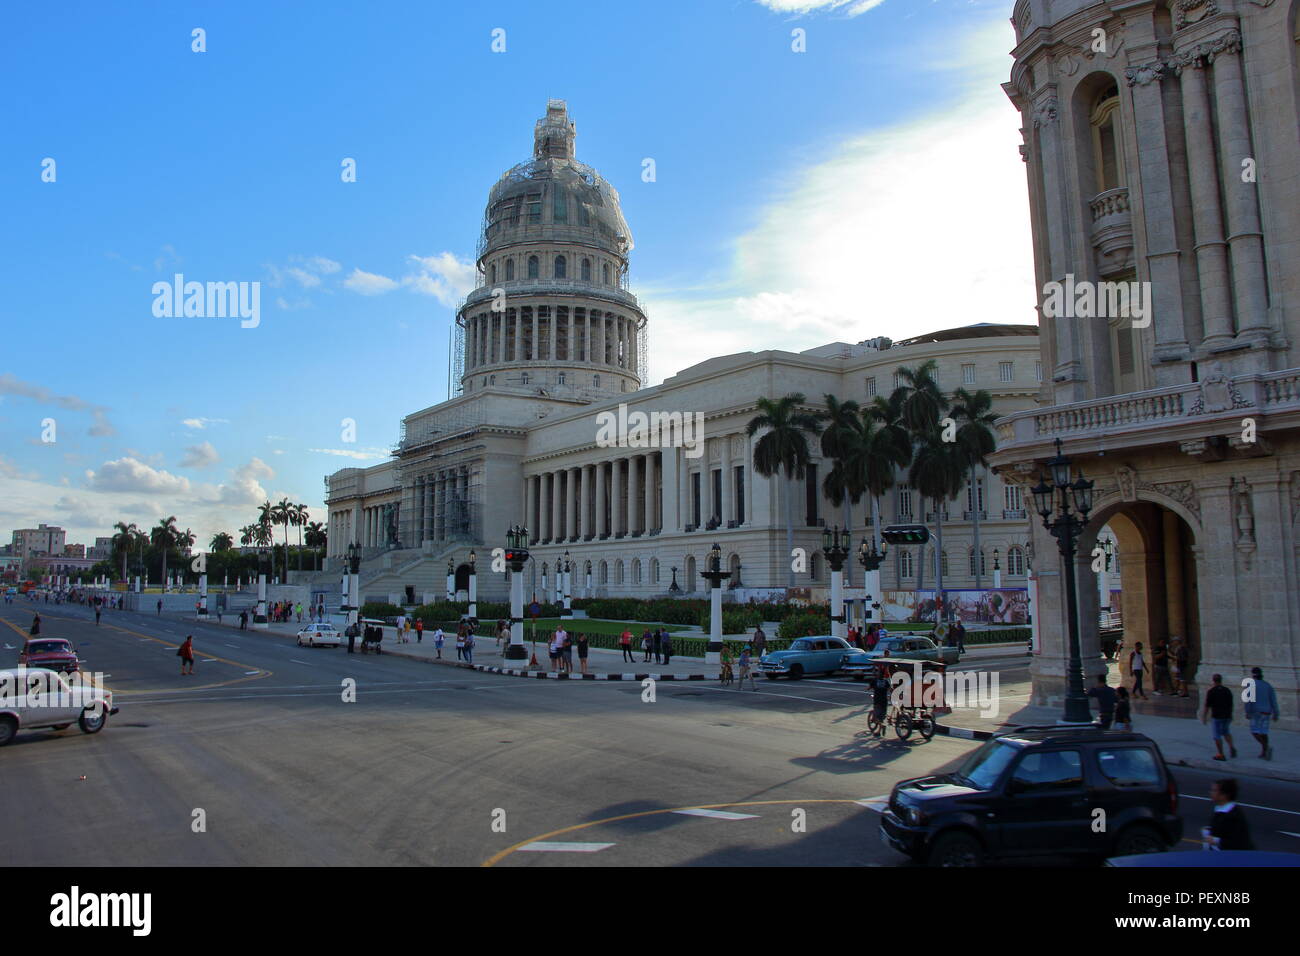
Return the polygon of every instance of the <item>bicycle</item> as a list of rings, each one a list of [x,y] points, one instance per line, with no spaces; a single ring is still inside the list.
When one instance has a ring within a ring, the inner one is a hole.
[[[734,678],[732,665],[728,661],[721,664],[721,671],[719,680],[721,686],[727,686],[733,684]]]
[[[873,711],[867,718],[868,730],[875,736],[882,735],[886,726],[892,725],[898,738],[903,741],[910,737],[914,729],[919,731],[923,739],[928,741],[934,736],[936,729],[934,716],[923,708],[899,707],[891,707],[882,721]]]

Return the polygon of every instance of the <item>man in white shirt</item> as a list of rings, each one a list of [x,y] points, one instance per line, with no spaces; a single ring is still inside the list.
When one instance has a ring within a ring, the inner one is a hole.
[[[551,658],[553,666],[552,670],[561,668],[563,651],[567,638],[567,634],[561,623],[555,631],[551,645]]]

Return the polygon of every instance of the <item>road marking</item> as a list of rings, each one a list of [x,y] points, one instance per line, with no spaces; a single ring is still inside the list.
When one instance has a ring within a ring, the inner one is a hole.
[[[1250,808],[1293,815],[1300,816],[1300,811],[1289,810],[1246,803],[1237,800],[1237,805]],[[1179,794],[1179,798],[1186,799],[1199,800],[1209,802],[1211,798],[1193,795]]]
[[[725,811],[702,809],[687,809],[671,811],[678,814],[728,820],[735,820],[756,819],[759,815],[749,814],[743,814]]]
[[[245,671],[244,673],[247,675],[252,675],[260,673],[260,671]]]
[[[1278,831],[1284,835],[1300,838],[1300,833],[1293,832],[1287,831]]]
[[[238,649],[238,645],[232,644],[227,643],[226,646]]]
[[[291,662],[302,664],[306,666],[313,666],[308,662],[297,659],[290,659]]]
[[[544,841],[539,841],[517,848],[521,851],[564,852],[582,852],[586,853],[599,851],[615,845],[611,843],[550,842]]]
[[[216,662],[216,659],[212,658],[209,658],[205,659],[201,659],[201,662],[208,663],[212,662]]]

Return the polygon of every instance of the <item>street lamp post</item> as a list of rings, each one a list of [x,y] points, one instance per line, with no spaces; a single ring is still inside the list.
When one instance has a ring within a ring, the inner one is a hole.
[[[572,563],[569,551],[565,550],[563,558],[563,575],[561,581],[562,599],[563,603],[560,612],[561,617],[572,617]]]
[[[832,637],[847,638],[847,618],[843,598],[843,570],[845,561],[849,553],[849,530],[841,531],[837,525],[833,528],[823,528],[822,540],[822,551],[831,569],[831,627]]]
[[[468,604],[468,609],[467,618],[477,620],[476,552],[472,548],[469,553]]]
[[[864,570],[865,607],[864,611],[866,624],[876,623],[874,611],[881,609],[880,592],[880,574],[879,569],[885,558],[889,546],[882,540],[878,551],[874,537],[870,540],[864,536],[858,550],[858,559]]]
[[[267,577],[264,568],[265,553],[259,551],[258,560],[258,582],[257,601],[252,627],[256,629],[268,629],[267,604]]]
[[[523,640],[523,607],[524,581],[522,573],[530,557],[527,547],[529,536],[528,530],[514,525],[507,533],[506,563],[511,572],[510,579],[510,641],[504,656],[509,660],[526,661],[528,657]]]
[[[721,582],[730,577],[730,572],[721,571],[722,552],[719,545],[715,542],[707,556],[709,570],[702,572],[701,576],[710,583],[710,634],[706,654],[706,664],[720,664],[720,654],[723,648],[721,597]],[[674,570],[674,587],[675,585],[675,568]]]
[[[994,548],[993,588],[998,591],[1001,587],[1000,548]]]
[[[446,595],[449,602],[455,600],[455,573],[454,560],[449,557],[448,559],[446,583]]]
[[[208,608],[208,580],[206,570],[199,576],[199,595],[198,602],[197,619],[201,621],[205,621],[209,619]]]
[[[669,589],[668,588],[669,593],[676,594],[681,593],[681,588],[677,582],[676,575],[678,570],[675,566],[670,568],[672,575],[672,580]]]
[[[1058,438],[1055,443],[1057,455],[1047,462],[1048,476],[1040,476],[1039,484],[1032,489],[1037,511],[1045,528],[1056,538],[1062,558],[1067,601],[1067,623],[1069,638],[1069,653],[1064,715],[1060,723],[1075,724],[1091,724],[1089,704],[1085,695],[1078,612],[1078,600],[1074,560],[1078,537],[1086,525],[1092,506],[1093,482],[1086,480],[1080,471],[1076,480],[1071,481],[1072,461],[1062,454],[1062,441]]]
[[[346,628],[351,628],[358,624],[359,610],[359,583],[360,549],[356,542],[348,545],[345,561],[342,610],[346,619]]]

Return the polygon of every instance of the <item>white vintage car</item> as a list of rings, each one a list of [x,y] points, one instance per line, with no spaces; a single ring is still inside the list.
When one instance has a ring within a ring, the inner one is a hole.
[[[111,691],[81,673],[66,676],[46,668],[19,667],[0,671],[0,746],[10,743],[20,729],[52,728],[61,731],[76,722],[84,733],[93,734],[103,729],[108,716],[119,711],[114,705]]]
[[[328,646],[339,647],[341,643],[341,633],[329,623],[312,623],[304,626],[297,634],[297,646]]]

